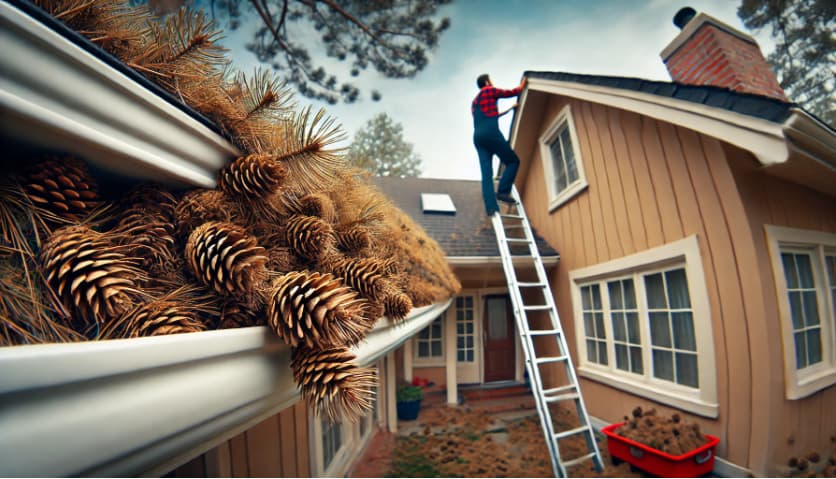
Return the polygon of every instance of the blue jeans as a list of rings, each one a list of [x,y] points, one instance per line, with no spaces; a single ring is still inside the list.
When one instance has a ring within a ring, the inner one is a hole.
[[[493,155],[497,155],[505,167],[496,192],[502,194],[510,194],[519,166],[520,160],[507,141],[499,130],[497,117],[486,117],[477,109],[474,115],[474,135],[473,140],[480,160],[482,193],[487,215],[491,215],[499,210],[493,187],[493,172],[492,163]]]

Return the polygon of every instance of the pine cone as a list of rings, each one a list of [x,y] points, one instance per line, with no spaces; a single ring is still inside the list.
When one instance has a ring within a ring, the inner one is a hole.
[[[256,240],[248,235],[243,228],[229,223],[207,222],[195,229],[189,237],[185,250],[185,255],[192,272],[205,284],[211,287],[221,295],[238,295],[251,296],[256,290],[258,285],[266,276],[265,264],[267,260],[264,249],[256,244]]]
[[[376,375],[373,369],[357,367],[352,361],[356,358],[344,348],[336,348],[319,351],[300,347],[294,351],[291,366],[296,383],[300,387],[302,395],[317,415],[324,412],[332,421],[342,418],[354,422],[372,408],[376,385]]]
[[[236,203],[229,200],[221,190],[194,189],[185,194],[175,207],[175,220],[178,236],[185,239],[195,228],[209,221],[232,222],[233,218],[244,218]]]
[[[340,258],[330,263],[332,273],[343,279],[346,283],[368,299],[373,300],[381,298],[386,284],[380,262],[373,258],[354,259],[352,258]]]
[[[50,159],[39,162],[33,167],[31,172],[20,180],[27,197],[36,205],[64,219],[75,222],[79,221],[90,213],[100,202],[97,187],[94,180],[89,175],[83,162],[74,158]]]
[[[297,254],[307,259],[316,260],[327,254],[332,248],[334,244],[331,225],[319,218],[310,216],[294,215],[288,220],[286,234],[287,243],[293,250]]]
[[[247,156],[238,158],[222,169],[218,177],[218,188],[231,197],[235,198],[253,200],[261,200],[276,192],[287,176],[288,172],[287,167],[272,156],[267,154],[252,154]]]
[[[357,253],[369,247],[371,243],[371,236],[367,228],[359,225],[354,225],[347,228],[340,229],[336,229],[334,234],[338,247],[343,251],[350,253]]]
[[[323,348],[354,345],[360,341],[371,326],[365,315],[365,301],[357,297],[357,292],[352,290],[332,275],[315,272],[291,272],[276,279],[267,304],[267,313],[268,323],[281,339],[293,347],[303,344],[311,348]]]
[[[267,267],[270,271],[285,273],[297,269],[299,263],[289,248],[285,247],[278,246],[267,249],[267,254],[268,258]]]
[[[337,216],[335,206],[333,201],[326,193],[313,193],[304,196],[298,200],[299,206],[299,214],[318,217],[327,222],[333,224]]]
[[[83,225],[61,227],[51,235],[41,250],[40,258],[46,279],[68,309],[80,313],[85,319],[97,322],[116,317],[133,307],[136,282],[141,278],[141,272],[135,267],[136,259],[124,255],[124,247],[118,246],[107,235],[98,233]]]
[[[124,319],[127,336],[134,337],[153,336],[206,331],[206,325],[198,320],[195,314],[187,308],[185,308],[178,302],[163,300],[158,300],[143,305],[126,314]]]
[[[246,306],[236,301],[228,301],[223,307],[220,317],[220,321],[218,329],[228,329],[258,326],[264,324],[263,316],[258,310]]]
[[[142,258],[142,268],[152,274],[159,274],[174,262],[175,234],[175,227],[165,213],[153,206],[149,207],[144,203],[134,203],[121,214],[117,225],[114,229],[124,239],[120,242],[125,245],[129,254]]]
[[[401,292],[397,292],[386,295],[383,301],[385,311],[387,316],[394,321],[402,321],[407,317],[413,306],[413,304],[409,296]]]

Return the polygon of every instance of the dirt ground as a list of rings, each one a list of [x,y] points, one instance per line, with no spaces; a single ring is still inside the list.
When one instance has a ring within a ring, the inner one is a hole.
[[[552,469],[539,420],[532,403],[522,398],[518,402],[513,399],[504,403],[475,401],[452,407],[442,403],[423,406],[418,421],[402,421],[397,435],[379,431],[352,473],[350,477],[553,477]],[[572,477],[643,477],[632,472],[627,464],[612,466],[606,451],[606,440],[602,437],[598,440],[606,468],[602,473],[595,472],[590,460],[568,472]],[[560,441],[561,451],[569,457],[586,453],[586,446],[581,436]],[[558,427],[563,420],[568,428],[571,421],[571,414],[554,411]]]

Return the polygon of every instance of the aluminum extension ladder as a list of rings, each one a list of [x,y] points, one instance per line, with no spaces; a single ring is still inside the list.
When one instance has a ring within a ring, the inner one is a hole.
[[[525,355],[525,363],[550,455],[555,477],[567,477],[567,468],[591,459],[598,472],[603,470],[602,459],[578,384],[577,378],[543,264],[528,220],[516,189],[512,188],[512,196],[518,203],[507,208],[509,213],[498,212],[491,217],[497,240],[518,330]],[[549,405],[569,401],[574,403],[581,426],[565,431],[556,431]],[[559,440],[582,433],[590,453],[565,460],[560,455]],[[544,390],[540,368],[545,363],[562,363],[565,368],[566,384]],[[537,356],[533,339],[537,336],[556,338],[558,356]],[[534,282],[519,282],[514,264],[515,260],[529,265],[533,264],[537,278]],[[550,327],[546,329],[530,329],[529,314],[548,314]],[[545,304],[526,304],[523,290],[540,289]],[[511,245],[527,245],[530,251],[528,255],[511,254]],[[523,231],[524,236],[507,237],[507,230]]]

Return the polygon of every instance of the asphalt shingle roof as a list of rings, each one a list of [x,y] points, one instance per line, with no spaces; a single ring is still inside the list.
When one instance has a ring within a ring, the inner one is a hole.
[[[531,78],[578,83],[637,91],[697,103],[779,123],[783,123],[791,113],[791,109],[799,105],[759,95],[739,92],[720,87],[704,85],[700,86],[671,82],[654,81],[638,78],[594,75],[541,71],[525,71],[524,76]]]
[[[449,257],[500,257],[493,228],[481,229],[487,223],[481,196],[481,186],[480,181],[418,178],[373,177],[372,182],[401,209],[426,230],[431,237],[436,240]],[[456,214],[426,213],[422,212],[421,193],[449,194],[456,209]],[[556,250],[535,232],[539,251],[542,257],[559,256]]]

